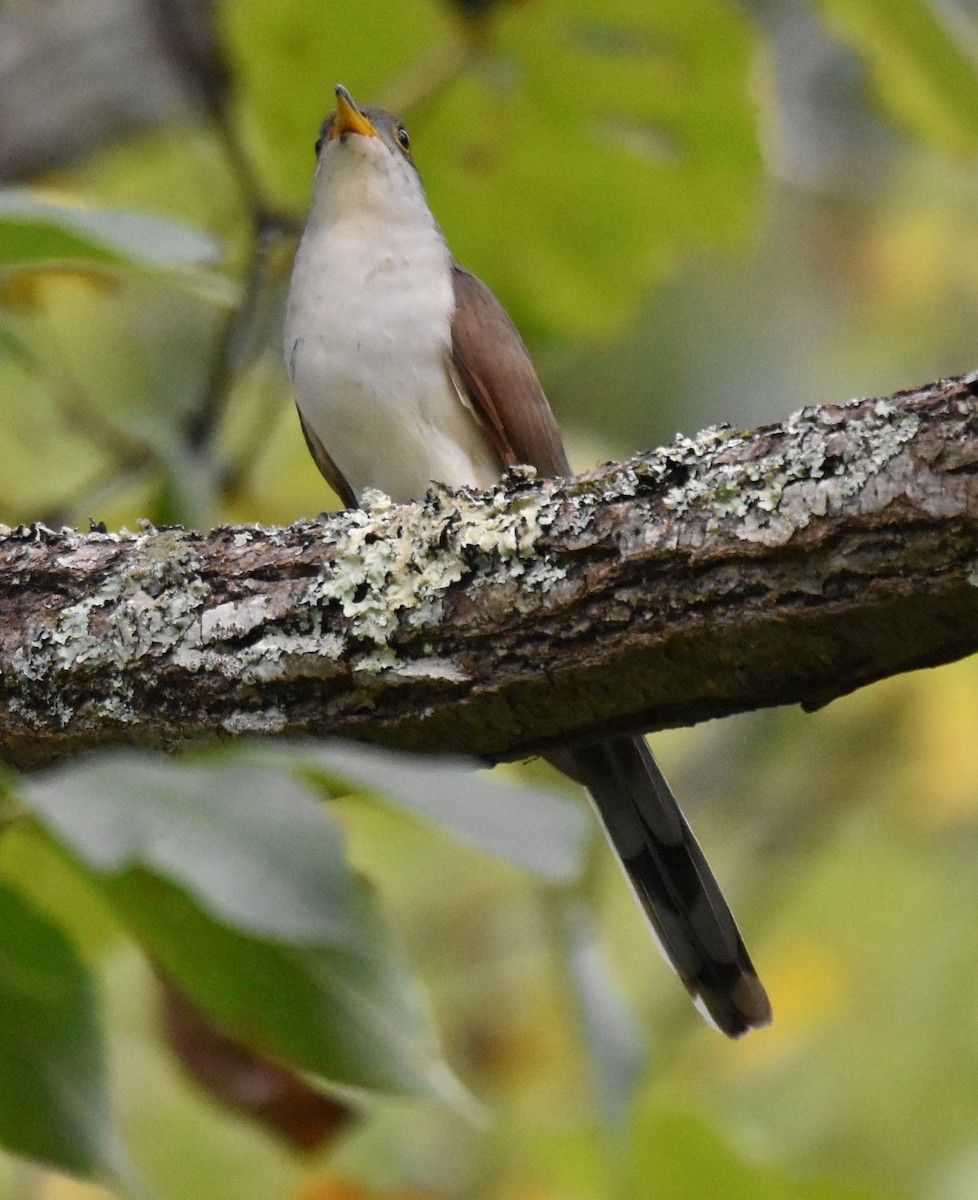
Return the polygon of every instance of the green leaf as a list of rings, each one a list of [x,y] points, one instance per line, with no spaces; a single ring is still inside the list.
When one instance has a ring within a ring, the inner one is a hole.
[[[116,753],[30,779],[23,786],[24,797],[108,897],[120,918],[187,994],[242,1043],[341,1085],[396,1093],[430,1095],[462,1105],[466,1094],[445,1065],[412,981],[378,915],[372,896],[350,874],[337,825],[300,785],[283,773],[219,760],[212,766],[193,766],[145,755]]]
[[[0,881],[0,1142],[10,1152],[44,1161],[71,1173],[90,1177],[115,1158],[107,1092],[105,1058],[99,1009],[91,976],[62,932],[26,902],[19,893]]]
[[[107,893],[136,936],[186,992],[235,1038],[259,1052],[284,1060],[333,1084],[394,1094],[429,1096],[465,1106],[466,1094],[443,1061],[420,998],[365,886],[356,889],[361,938],[355,951],[326,945],[297,945],[255,938],[208,918],[190,898],[166,882],[143,871],[131,871],[108,881]]]
[[[360,927],[353,885],[344,857],[341,831],[328,813],[311,801],[308,790],[281,773],[227,763],[217,769],[129,753],[110,753],[74,766],[66,766],[24,782],[26,799],[48,826],[88,867],[103,875],[120,875],[130,868],[141,868],[183,887],[214,919],[246,932],[287,942],[324,944],[355,949],[359,943]]]
[[[902,0],[898,5],[889,0],[819,0],[819,6],[830,28],[857,51],[869,64],[880,101],[894,118],[912,134],[955,155],[972,156],[978,149],[978,107],[975,102],[978,74],[974,56],[954,38],[950,26],[941,19],[938,6],[925,0]]]
[[[464,841],[553,883],[568,883],[579,875],[592,827],[585,810],[566,796],[536,788],[494,782],[477,769],[478,764],[394,752],[360,744],[334,742],[325,744],[300,744],[284,751],[296,765],[314,768],[332,796],[363,790],[378,795],[380,799],[437,822]]]
[[[312,143],[339,81],[364,102],[384,101],[383,89],[416,102],[408,112],[415,153],[434,210],[458,259],[486,279],[525,331],[604,337],[619,329],[651,286],[687,255],[729,247],[742,238],[754,213],[761,166],[755,115],[755,38],[749,19],[727,0],[611,0],[547,0],[499,6],[485,53],[473,55],[445,5],[429,0],[400,0],[381,6],[335,0],[328,21],[310,19],[310,9],[284,0],[233,0],[223,7],[226,40],[236,61],[244,122],[269,180],[293,202],[308,196],[313,170]]]
[[[420,126],[415,144],[433,208],[443,222],[456,257],[488,281],[525,330],[591,337],[617,333],[648,291],[688,256],[730,247],[742,238],[753,215],[761,169],[755,114],[754,39],[745,14],[722,0],[659,0],[654,4],[625,0],[542,0],[503,8],[495,67],[465,76]]]
[[[0,189],[0,268],[41,268],[70,266],[85,269],[127,266],[158,273],[176,274],[188,279],[221,302],[228,302],[236,288],[213,273],[202,272],[200,268],[214,264],[222,255],[220,244],[202,231],[159,217],[133,211],[96,209],[27,189]]]

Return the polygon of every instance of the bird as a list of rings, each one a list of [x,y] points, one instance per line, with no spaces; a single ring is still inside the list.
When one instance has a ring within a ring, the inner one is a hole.
[[[382,491],[398,504],[423,499],[433,481],[455,488],[492,489],[510,465],[527,464],[543,477],[568,477],[572,472],[554,416],[516,326],[488,287],[455,260],[428,203],[404,123],[384,109],[358,105],[345,87],[335,86],[335,105],[319,131],[311,204],[292,270],[284,323],[284,356],[307,446],[322,475],[348,508],[357,508],[368,490]],[[586,788],[610,844],[663,952],[706,1020],[732,1039],[771,1022],[771,1005],[719,886],[643,736],[619,735],[588,746],[556,750],[549,761]]]

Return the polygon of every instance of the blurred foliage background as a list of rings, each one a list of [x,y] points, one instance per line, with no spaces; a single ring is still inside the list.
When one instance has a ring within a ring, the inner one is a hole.
[[[312,144],[337,82],[404,115],[431,202],[458,257],[493,286],[525,334],[579,468],[720,422],[746,428],[808,405],[891,391],[978,368],[978,58],[978,4],[969,0],[338,0],[7,0],[0,8],[0,387],[0,521],[76,523],[287,521],[336,505],[305,452],[279,360],[279,312],[313,167]],[[42,836],[22,831],[0,844],[0,876],[43,897],[44,911],[83,946],[109,1016],[114,1107],[133,1163],[157,1196],[238,1200],[461,1196],[514,1200],[615,1197],[969,1200],[978,1194],[978,848],[978,670],[971,662],[883,682],[811,716],[779,710],[657,736],[655,746],[731,898],[777,1012],[773,1028],[731,1045],[703,1026],[658,958],[612,862],[596,846],[584,882],[569,896],[372,800],[337,802],[353,866],[370,879],[429,996],[448,1062],[486,1108],[480,1119],[439,1102],[376,1100],[312,1152],[287,1150],[265,1123],[224,1110],[183,1074],[162,1041],[149,970],[86,884]],[[12,1158],[0,1160],[0,1200],[95,1200],[103,1191]]]

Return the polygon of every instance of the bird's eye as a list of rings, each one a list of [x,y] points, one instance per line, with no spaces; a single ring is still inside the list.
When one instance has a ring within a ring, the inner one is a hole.
[[[402,126],[398,126],[396,130],[396,137],[400,146],[405,153],[410,152],[410,138],[406,129]]]
[[[324,140],[321,134],[317,139],[315,143],[315,154],[318,159],[320,153],[323,145]]]

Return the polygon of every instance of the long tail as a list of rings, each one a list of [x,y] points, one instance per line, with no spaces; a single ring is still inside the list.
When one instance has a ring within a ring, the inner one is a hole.
[[[619,737],[582,750],[558,752],[551,761],[587,788],[612,846],[646,914],[665,957],[682,980],[701,1013],[722,1032],[734,1038],[772,1021],[771,1005],[714,876],[649,748],[641,737]]]

